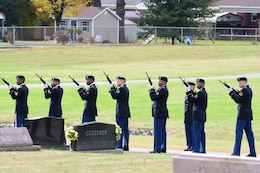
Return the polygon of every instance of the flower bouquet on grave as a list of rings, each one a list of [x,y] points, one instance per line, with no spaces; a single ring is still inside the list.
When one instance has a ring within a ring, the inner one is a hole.
[[[116,124],[115,125],[115,131],[116,137],[116,141],[120,140],[121,134],[122,134],[122,130],[120,126]]]
[[[66,137],[70,140],[70,149],[74,151],[76,150],[76,146],[78,138],[78,132],[75,130],[74,130],[72,126],[71,126],[67,128],[65,133]]]

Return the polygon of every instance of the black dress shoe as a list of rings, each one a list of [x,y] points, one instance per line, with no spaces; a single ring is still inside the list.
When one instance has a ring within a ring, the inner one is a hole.
[[[166,151],[164,150],[162,150],[161,153],[166,153]]]
[[[187,149],[184,149],[184,151],[189,151],[189,148],[185,148]]]
[[[123,148],[123,151],[129,151],[129,148]]]
[[[232,153],[231,156],[241,156],[234,153]]]
[[[256,157],[256,154],[249,154],[247,155],[245,156],[247,157]]]
[[[152,150],[154,151],[150,151],[150,153],[160,153],[160,151],[158,151]]]
[[[193,151],[193,149],[191,148],[189,148],[188,151]]]

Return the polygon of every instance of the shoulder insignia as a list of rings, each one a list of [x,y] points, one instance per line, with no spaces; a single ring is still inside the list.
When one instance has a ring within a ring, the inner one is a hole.
[[[196,94],[195,93],[194,98],[198,98],[198,95]]]
[[[243,92],[239,92],[239,96],[243,97],[241,96],[243,96]]]

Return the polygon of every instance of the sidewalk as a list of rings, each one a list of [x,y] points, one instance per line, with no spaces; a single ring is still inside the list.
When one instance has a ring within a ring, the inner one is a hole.
[[[220,156],[235,157],[246,157],[247,154],[242,153],[241,156],[231,156],[231,151],[230,153],[218,152],[207,152],[206,155]],[[185,154],[189,154],[187,153],[193,154],[193,153],[189,151],[175,150],[167,150],[167,152],[165,153],[150,153],[153,154],[163,154],[172,155]],[[151,149],[145,148],[130,148],[128,152],[137,153],[142,153],[146,154],[144,153],[151,154],[148,152],[152,151],[152,147]],[[204,155],[206,154],[201,154]],[[198,154],[197,152],[196,154]]]

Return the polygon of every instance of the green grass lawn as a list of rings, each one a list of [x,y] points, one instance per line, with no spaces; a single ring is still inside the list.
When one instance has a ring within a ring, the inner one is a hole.
[[[130,106],[131,112],[130,129],[153,129],[153,119],[151,115],[151,101],[148,94],[149,85],[148,81],[128,82],[128,80],[146,80],[146,71],[152,78],[156,87],[158,75],[164,75],[171,79],[168,83],[170,95],[168,101],[168,106],[170,117],[167,122],[168,136],[168,149],[181,150],[185,147],[183,116],[185,88],[181,81],[176,79],[180,76],[184,78],[193,78],[211,76],[219,76],[249,74],[259,73],[260,55],[259,46],[220,46],[216,45],[202,46],[172,46],[168,45],[136,46],[119,45],[115,46],[99,45],[90,45],[86,46],[69,46],[54,48],[34,48],[0,51],[0,75],[13,84],[17,74],[25,75],[27,84],[36,84],[40,82],[35,73],[42,75],[45,80],[49,82],[52,77],[59,77],[62,83],[71,82],[67,75],[73,76],[80,82],[84,82],[85,74],[91,74],[96,77],[98,90],[98,114],[97,121],[115,123],[115,104],[108,92],[109,85],[98,82],[105,81],[104,70],[114,80],[117,75],[125,76],[130,90]],[[87,161],[91,169],[97,172],[122,172],[123,168],[117,169],[117,162],[125,159],[123,166],[131,172],[154,172],[157,168],[159,172],[165,166],[165,172],[171,172],[172,157],[163,155],[127,154],[122,155],[74,153],[61,151],[44,150],[40,152],[31,152],[20,163],[31,163],[36,164],[43,162],[46,166],[50,161],[53,168],[60,166],[60,172],[70,172],[75,167],[80,167]],[[235,103],[231,100],[225,87],[216,79],[206,80],[206,89],[208,93],[208,102],[206,130],[207,140],[207,152],[226,152],[231,153],[234,144],[235,124],[237,112]],[[62,101],[63,111],[66,125],[80,124],[84,103],[78,95],[76,86],[64,86],[64,96]],[[44,100],[43,87],[29,89],[29,117],[47,116],[49,107],[49,100]],[[255,133],[257,153],[260,153],[260,119],[258,115],[260,111],[260,78],[249,78],[249,82],[254,92],[253,103],[254,118],[253,127]],[[0,123],[13,123],[14,102],[9,95],[7,87],[1,87],[0,92]],[[153,137],[130,136],[130,147],[153,148]],[[5,163],[4,172],[8,172],[22,154],[14,152],[15,153],[0,153],[0,157],[10,161]],[[237,82],[235,76],[234,79],[222,79],[237,89]],[[248,154],[247,138],[244,137],[242,149],[242,153]],[[45,170],[56,171],[48,166]],[[72,168],[67,168],[72,161]],[[61,155],[57,159],[56,155]],[[144,168],[139,167],[144,164]],[[82,160],[77,162],[74,160]]]

